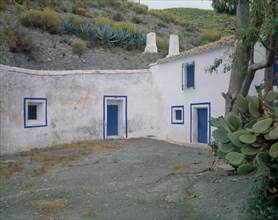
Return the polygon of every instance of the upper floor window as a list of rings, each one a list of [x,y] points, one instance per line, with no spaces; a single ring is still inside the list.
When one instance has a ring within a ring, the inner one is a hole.
[[[187,88],[195,88],[195,63],[193,62],[189,63],[186,63],[182,64],[182,88],[183,90]]]

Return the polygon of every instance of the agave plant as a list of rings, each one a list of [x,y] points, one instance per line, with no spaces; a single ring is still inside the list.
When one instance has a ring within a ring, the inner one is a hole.
[[[100,26],[96,27],[97,36],[99,40],[104,42],[105,43],[113,41],[114,37],[115,39],[116,34],[113,28],[110,24],[106,23],[102,24]]]
[[[62,29],[65,34],[73,35],[78,36],[82,35],[81,34],[81,30],[80,26],[77,25],[69,21],[66,21],[62,22]]]

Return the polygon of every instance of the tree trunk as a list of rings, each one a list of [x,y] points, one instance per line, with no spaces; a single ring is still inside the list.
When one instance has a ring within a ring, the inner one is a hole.
[[[229,83],[228,92],[222,96],[224,96],[226,103],[226,114],[230,112],[236,112],[235,106],[235,102],[234,102],[237,96],[240,92],[243,84],[245,80],[247,74],[250,57],[251,51],[251,47],[249,43],[242,40],[238,40],[235,51],[233,63],[232,62],[231,74]],[[237,7],[237,28],[239,29],[244,26],[248,25],[249,20],[249,3],[250,2],[242,0],[244,1],[240,1]],[[236,39],[240,39],[239,35]]]
[[[273,89],[273,76],[272,69],[271,67],[267,67],[266,69],[265,67],[264,76],[264,81],[265,85],[264,90],[265,92],[272,91]]]

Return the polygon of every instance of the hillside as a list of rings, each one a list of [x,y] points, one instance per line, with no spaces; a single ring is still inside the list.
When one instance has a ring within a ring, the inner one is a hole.
[[[0,63],[13,66],[35,69],[67,70],[72,69],[128,69],[147,68],[149,64],[167,55],[168,49],[168,40],[171,33],[179,34],[180,40],[180,51],[213,41],[217,40],[221,37],[233,34],[234,24],[234,17],[213,12],[208,10],[182,8],[162,10],[149,10],[146,6],[121,0],[98,0],[94,1],[66,0],[0,0]],[[157,44],[159,52],[155,54],[143,54],[146,36],[150,32],[157,32]]]

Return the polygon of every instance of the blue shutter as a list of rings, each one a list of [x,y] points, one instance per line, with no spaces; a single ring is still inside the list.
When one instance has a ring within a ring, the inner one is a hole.
[[[187,66],[187,88],[193,87],[194,89],[195,85],[195,68],[194,63]]]
[[[278,86],[278,56],[276,56],[274,60],[273,71],[273,77],[274,81],[273,85]]]

